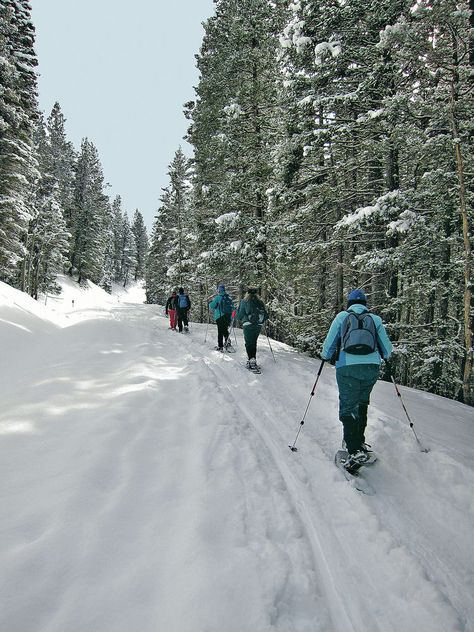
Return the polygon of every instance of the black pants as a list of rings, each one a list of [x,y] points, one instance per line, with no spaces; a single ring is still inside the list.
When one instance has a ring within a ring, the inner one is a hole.
[[[182,308],[178,307],[177,310],[178,324],[178,328],[180,332],[183,330],[183,323],[187,328],[188,324],[188,309],[186,308]]]
[[[227,341],[229,334],[229,327],[231,320],[230,315],[223,315],[216,320],[217,327],[218,331],[218,346],[223,348],[224,340]]]

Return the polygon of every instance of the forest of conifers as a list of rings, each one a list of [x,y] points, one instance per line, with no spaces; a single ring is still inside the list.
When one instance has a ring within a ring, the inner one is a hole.
[[[66,140],[60,107],[43,123],[36,101],[34,34],[27,0],[1,0],[0,67],[3,91],[0,95],[0,278],[32,294],[49,290],[58,267],[106,286],[113,280],[145,276],[148,302],[162,304],[171,288],[183,285],[193,298],[193,319],[208,321],[207,299],[223,281],[236,301],[248,286],[258,286],[271,314],[270,335],[317,356],[332,317],[345,306],[347,291],[360,286],[367,293],[370,309],[382,316],[395,347],[392,369],[398,382],[473,404],[473,273],[472,236],[474,187],[474,1],[432,0],[215,0],[215,14],[205,22],[203,43],[196,57],[200,78],[185,108],[191,159],[179,148],[170,160],[168,186],[162,191],[147,255],[146,232],[138,216],[127,246],[123,246],[125,218],[119,200],[108,201],[96,149],[86,138],[79,153]]]

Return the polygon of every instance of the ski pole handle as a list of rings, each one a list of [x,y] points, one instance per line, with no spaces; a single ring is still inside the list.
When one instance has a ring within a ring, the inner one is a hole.
[[[311,396],[314,396],[315,391],[318,381],[323,369],[324,363],[325,365],[326,360],[323,359],[320,365],[315,382],[312,389]]]

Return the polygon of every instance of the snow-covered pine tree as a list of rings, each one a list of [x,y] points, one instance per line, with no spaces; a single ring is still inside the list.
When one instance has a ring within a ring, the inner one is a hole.
[[[66,120],[59,105],[56,101],[46,122],[46,129],[47,137],[42,169],[55,179],[58,184],[58,201],[62,208],[67,228],[72,236],[74,231],[75,219],[74,215],[75,209],[74,196],[75,174],[77,155],[71,142],[67,139],[65,126]]]
[[[303,1],[290,3],[292,15],[282,34],[282,71],[287,107],[287,140],[283,139],[276,154],[280,178],[273,195],[278,230],[271,231],[276,240],[276,265],[283,295],[287,294],[286,330],[294,328],[298,343],[312,349],[317,348],[332,316],[343,306],[345,290],[352,285],[367,282],[369,277],[349,268],[360,246],[353,241],[345,241],[333,230],[339,220],[377,195],[395,188],[398,165],[395,140],[392,136],[393,113],[384,111],[386,103],[395,93],[395,78],[390,58],[378,46],[380,30],[395,22],[409,4],[404,2],[345,3]],[[386,270],[370,282],[372,297],[376,306],[380,307],[379,296],[390,282],[391,272]],[[366,234],[363,250],[371,249],[381,236]]]
[[[112,206],[112,211],[113,255],[113,280],[117,282],[121,280],[120,275],[121,271],[122,251],[123,216],[122,201],[120,195],[118,195],[113,199]]]
[[[392,62],[398,69],[396,94],[384,107],[392,116],[392,136],[398,139],[398,190],[375,199],[341,223],[360,244],[360,236],[377,233],[388,237],[385,247],[379,240],[372,249],[364,248],[354,260],[353,266],[379,278],[382,269],[389,267],[393,270],[392,280],[385,297],[386,312],[392,322],[392,330],[398,340],[398,375],[406,383],[452,397],[460,397],[467,403],[472,403],[472,239],[469,227],[473,223],[468,208],[469,191],[473,189],[472,178],[472,87],[469,81],[472,71],[468,62],[469,26],[467,3],[446,2],[437,4],[419,2],[409,13],[381,32],[379,49],[389,50]]]
[[[56,282],[56,275],[64,270],[68,258],[70,234],[66,227],[61,200],[59,184],[50,167],[50,146],[44,122],[40,116],[35,131],[35,141],[38,166],[40,175],[36,182],[35,215],[29,222],[27,238],[26,242],[28,246],[24,264],[24,290],[37,299],[39,293],[58,293],[59,287]]]
[[[272,231],[281,245],[281,267],[276,269],[285,290],[285,247],[292,246],[290,272],[317,315],[322,313],[317,298],[326,294],[336,310],[343,306],[344,291],[353,285],[363,285],[370,295],[371,305],[388,318],[392,335],[398,342],[398,374],[405,383],[456,396],[463,381],[463,400],[472,398],[472,254],[468,202],[472,184],[472,88],[470,83],[468,3],[449,2],[383,3],[378,4],[293,2],[294,17],[284,31],[284,74],[290,104],[296,102],[299,109],[290,108],[289,142],[280,144],[280,155],[284,158],[280,188],[276,187],[274,196],[281,229]],[[320,278],[319,288],[314,286],[304,268]],[[315,340],[321,341],[325,328],[323,321]],[[301,254],[311,253],[306,262]]]
[[[77,164],[74,198],[76,208],[73,235],[74,244],[72,253],[70,273],[77,273],[79,283],[88,279],[99,284],[103,276],[104,260],[108,236],[107,228],[108,224],[108,199],[104,192],[105,183],[97,149],[87,138],[82,141]]]
[[[166,268],[164,256],[164,250],[166,246],[164,241],[166,233],[159,208],[156,215],[152,230],[145,271],[145,282],[146,302],[150,304],[163,304],[167,297],[167,288],[163,283],[166,273]]]
[[[189,161],[179,147],[169,167],[168,175],[170,180],[169,185],[164,189],[160,199],[161,204],[155,217],[147,266],[147,274],[146,278],[148,302],[157,302],[162,304],[168,295],[170,288],[194,285],[195,273],[191,256],[195,246],[192,209],[190,208],[191,176]]]
[[[0,0],[0,83],[2,87],[0,94],[0,278],[24,290],[26,279],[26,263],[25,256],[28,250],[26,235],[29,221],[35,216],[34,201],[34,182],[38,175],[36,168],[33,145],[33,125],[38,116],[36,76],[35,69],[37,61],[34,49],[34,29],[30,17],[30,4],[25,0]]]
[[[124,288],[126,287],[133,277],[134,271],[136,267],[136,245],[128,216],[126,212],[124,212],[122,216],[121,249],[120,278]]]
[[[199,248],[199,272],[203,278],[231,279],[241,292],[249,283],[261,285],[265,295],[268,284],[267,228],[266,224],[267,192],[271,174],[271,155],[277,123],[276,118],[276,58],[277,39],[286,2],[269,2],[265,0],[219,0],[216,4],[216,14],[205,23],[206,32],[198,59],[198,65],[201,75],[196,91],[197,99],[187,105],[187,117],[192,121],[187,138],[194,147],[194,195]]]
[[[148,247],[148,239],[147,230],[141,212],[136,208],[133,218],[132,231],[135,244],[136,260],[136,264],[133,273],[134,280],[143,279],[145,278],[145,271]]]

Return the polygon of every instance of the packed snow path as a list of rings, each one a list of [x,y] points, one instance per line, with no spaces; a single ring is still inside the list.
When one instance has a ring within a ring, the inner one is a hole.
[[[212,350],[216,328],[211,326],[204,344],[206,327],[192,324],[189,336],[170,332],[159,307],[118,303],[71,311],[62,328],[4,300],[0,305],[0,332],[2,343],[0,435],[1,478],[0,629],[10,632],[191,632],[474,631],[473,465],[474,425],[472,409],[428,394],[402,389],[428,454],[420,452],[390,384],[377,384],[369,416],[369,437],[381,459],[364,474],[377,493],[368,497],[351,488],[332,462],[342,434],[337,417],[337,393],[332,366],[325,367],[298,443],[298,453],[289,451],[320,363],[273,341],[276,363],[263,336],[258,343],[262,375],[251,375],[244,367],[243,341],[237,336],[238,353],[224,356]]]

